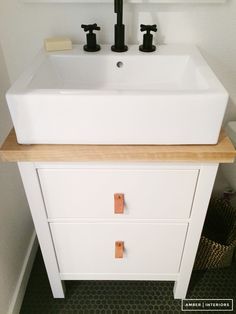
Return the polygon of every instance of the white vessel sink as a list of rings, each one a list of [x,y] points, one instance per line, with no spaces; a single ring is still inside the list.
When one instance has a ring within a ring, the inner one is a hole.
[[[228,98],[228,94],[195,47],[190,45],[162,45],[153,53],[144,53],[139,51],[136,45],[130,46],[127,53],[116,53],[111,51],[109,46],[102,46],[101,51],[94,53],[84,52],[82,46],[78,45],[73,47],[72,51],[47,53],[43,51],[36,57],[33,63],[12,86],[7,93],[7,99],[19,143],[26,144],[171,144],[213,144],[217,142]]]

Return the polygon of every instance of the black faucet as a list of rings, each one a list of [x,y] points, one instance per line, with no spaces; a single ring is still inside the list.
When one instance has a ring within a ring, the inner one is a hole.
[[[143,44],[139,46],[139,50],[145,52],[152,52],[156,50],[156,46],[155,46],[152,44],[153,40],[153,35],[149,32],[154,31],[152,32],[157,32],[157,26],[156,24],[152,25],[147,25],[141,24],[140,27],[141,32],[142,32],[146,31],[146,34],[144,34],[143,39]]]
[[[123,23],[123,0],[114,0],[114,10],[116,14],[117,12],[117,25],[116,23],[114,27],[115,35],[115,43],[111,48],[112,51],[119,52],[124,52],[128,50],[128,48],[125,44],[125,26]]]
[[[95,52],[100,50],[100,45],[97,44],[96,38],[96,34],[93,33],[93,31],[98,30],[100,30],[100,27],[95,23],[96,24],[92,24],[86,25],[82,24],[81,26],[84,30],[86,32],[90,32],[86,34],[87,40],[87,44],[83,47],[85,51],[91,52]]]

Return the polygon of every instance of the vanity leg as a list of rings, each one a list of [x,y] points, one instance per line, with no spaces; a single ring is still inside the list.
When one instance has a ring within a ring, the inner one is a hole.
[[[178,280],[175,282],[174,289],[174,299],[184,299],[186,296],[189,283],[195,259],[202,230],[207,210],[213,187],[218,167],[218,164],[206,164],[201,167],[200,171],[192,209],[191,214],[190,222],[185,243]]]
[[[39,182],[37,172],[35,168],[33,163],[29,162],[19,162],[18,165],[23,183],[25,191],[28,201],[39,242],[51,287],[54,298],[64,298],[65,296],[64,283],[60,280],[59,270],[57,262],[53,244],[50,229],[47,220],[46,212],[43,200]]]

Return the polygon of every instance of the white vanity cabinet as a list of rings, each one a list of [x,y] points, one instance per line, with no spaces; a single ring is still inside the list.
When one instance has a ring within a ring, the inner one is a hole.
[[[119,162],[61,163],[45,163],[19,162],[19,166],[35,225],[53,291],[55,297],[64,297],[61,280],[168,280],[175,281],[174,297],[180,299],[185,297],[203,224],[217,169],[218,164],[159,163]],[[118,194],[123,196],[123,213],[116,213],[116,201],[114,196]],[[116,254],[120,250],[121,256],[117,258]],[[117,243],[122,243],[122,248],[117,247]]]
[[[18,162],[21,175],[54,297],[61,298],[65,297],[64,281],[69,280],[159,280],[174,281],[174,298],[185,298],[215,178],[219,163],[233,163],[235,156],[235,148],[223,132],[217,145],[169,146],[108,146],[74,145],[18,145],[13,130],[0,148],[0,160]]]

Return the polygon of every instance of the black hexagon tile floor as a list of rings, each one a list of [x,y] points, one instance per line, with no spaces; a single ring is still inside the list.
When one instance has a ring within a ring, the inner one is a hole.
[[[173,299],[173,282],[127,281],[70,281],[66,282],[67,293],[65,299],[53,299],[42,258],[40,251],[39,251],[36,258],[24,299],[20,314],[73,314],[137,314],[162,314],[181,313],[181,301]],[[195,271],[192,276],[187,297],[192,299],[203,298],[232,298],[236,301],[236,264],[226,269],[207,271]]]

